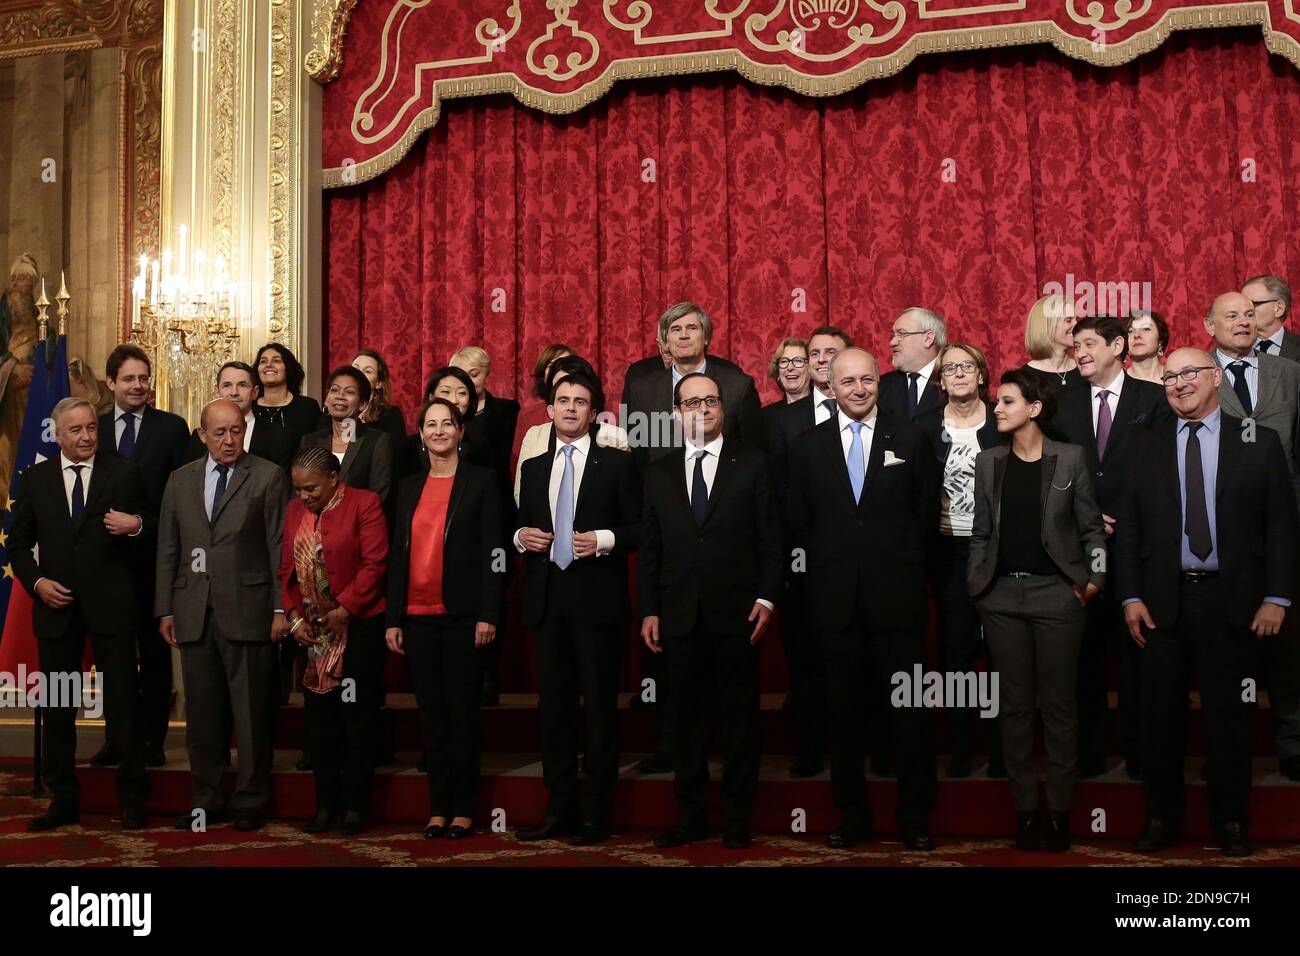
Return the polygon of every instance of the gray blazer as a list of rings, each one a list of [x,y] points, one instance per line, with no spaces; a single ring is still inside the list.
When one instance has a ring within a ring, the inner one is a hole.
[[[1290,479],[1300,502],[1300,471],[1296,459],[1297,428],[1300,428],[1300,364],[1271,354],[1258,355],[1259,371],[1258,391],[1253,414],[1247,415],[1231,383],[1231,372],[1225,369],[1219,391],[1220,404],[1226,414],[1245,420],[1253,420],[1257,425],[1271,429],[1278,434],[1288,466]],[[1212,350],[1211,355],[1216,364],[1220,364],[1217,350]]]
[[[282,469],[258,456],[244,454],[234,468],[210,526],[204,506],[204,473],[209,456],[176,469],[169,478],[160,508],[154,616],[175,615],[175,636],[178,643],[192,643],[201,640],[206,610],[211,607],[222,634],[235,641],[270,641],[273,613],[278,604],[278,577],[285,508],[290,492]]]
[[[1043,544],[1046,552],[1064,575],[1081,587],[1091,583],[1104,589],[1106,561],[1106,536],[1084,450],[1075,445],[1058,442],[1045,437],[1043,441],[1041,495]],[[978,454],[975,466],[975,511],[967,572],[969,594],[979,596],[992,585],[997,573],[1002,494],[1010,445],[990,447]]]

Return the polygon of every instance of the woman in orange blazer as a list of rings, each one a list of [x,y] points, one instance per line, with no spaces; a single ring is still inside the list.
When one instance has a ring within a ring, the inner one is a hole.
[[[316,815],[303,829],[313,834],[327,830],[333,817],[341,812],[343,834],[359,834],[370,799],[384,658],[385,582],[388,546],[387,527],[379,495],[339,481],[340,463],[327,448],[305,447],[294,457],[291,474],[295,496],[286,509],[280,573],[284,606],[292,638],[308,649],[306,672],[303,677],[307,752],[311,759],[317,802]]]

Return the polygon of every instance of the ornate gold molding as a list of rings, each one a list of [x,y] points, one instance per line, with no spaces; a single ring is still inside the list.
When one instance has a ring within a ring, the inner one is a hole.
[[[301,186],[307,171],[299,128],[299,116],[302,106],[299,85],[300,70],[298,54],[301,11],[298,4],[284,0],[271,0],[271,52],[269,155],[269,211],[270,253],[268,335],[271,340],[285,343],[298,352],[303,352],[299,334],[299,272],[301,205]]]
[[[358,0],[316,0],[312,14],[309,37],[310,47],[304,59],[305,68],[311,77],[321,83],[329,82],[336,76],[341,65],[342,51],[347,23]]]

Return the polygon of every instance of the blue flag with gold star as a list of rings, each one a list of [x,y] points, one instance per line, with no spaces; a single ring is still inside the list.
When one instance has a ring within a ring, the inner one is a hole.
[[[51,362],[48,358],[49,339],[42,339],[36,346],[31,387],[25,412],[8,500],[3,503],[3,530],[0,534],[0,567],[4,568],[0,582],[0,621],[5,622],[0,642],[0,669],[16,674],[16,665],[23,661],[35,667],[36,651],[31,620],[31,599],[15,580],[8,554],[8,535],[12,524],[14,502],[21,492],[23,472],[34,463],[57,455],[59,450],[54,438],[52,411],[56,403],[69,395],[66,336],[58,336]]]

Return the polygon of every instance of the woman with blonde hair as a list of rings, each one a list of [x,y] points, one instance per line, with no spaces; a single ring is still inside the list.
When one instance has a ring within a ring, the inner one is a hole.
[[[1019,369],[1035,376],[1052,395],[1071,385],[1083,382],[1075,361],[1070,354],[1073,344],[1072,334],[1075,321],[1075,306],[1060,293],[1040,297],[1030,309],[1026,322],[1025,344],[1030,360]]]

